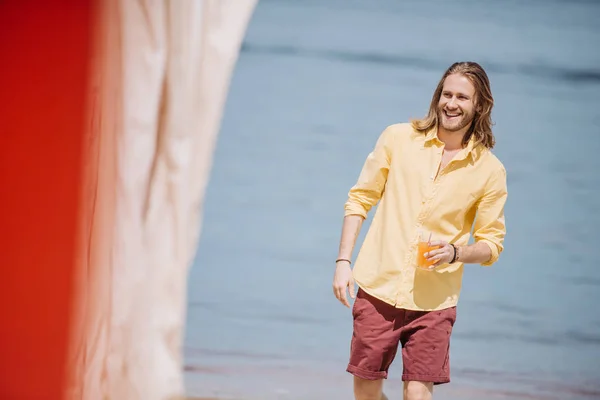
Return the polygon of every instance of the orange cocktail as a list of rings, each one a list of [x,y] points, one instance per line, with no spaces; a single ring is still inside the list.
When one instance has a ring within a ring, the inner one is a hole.
[[[418,243],[417,266],[420,268],[427,269],[435,263],[434,259],[433,261],[428,261],[424,255],[426,253],[433,250],[440,248],[442,246],[431,246],[431,236],[425,237],[421,233],[420,238]]]

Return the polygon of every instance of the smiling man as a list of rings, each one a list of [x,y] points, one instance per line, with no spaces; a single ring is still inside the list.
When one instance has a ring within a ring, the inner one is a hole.
[[[454,64],[445,72],[434,93],[428,114],[424,119],[389,126],[380,136],[373,150],[368,156],[356,184],[349,191],[333,283],[333,291],[338,300],[348,307],[347,290],[354,299],[356,283],[358,289],[352,310],[354,325],[347,371],[354,375],[354,391],[356,400],[379,400],[383,398],[383,381],[400,345],[401,349],[405,400],[423,400],[432,398],[434,385],[450,382],[449,347],[461,286],[464,263],[489,266],[497,261],[502,250],[505,233],[504,208],[507,196],[506,171],[502,164],[491,152],[495,142],[491,118],[493,99],[487,74],[479,64],[472,62],[461,62]],[[377,204],[378,208],[352,271],[351,257],[357,236],[369,210]],[[433,265],[427,270],[417,268],[418,239],[424,233],[432,238],[430,245],[437,248],[424,256]],[[474,243],[469,244],[472,230]]]

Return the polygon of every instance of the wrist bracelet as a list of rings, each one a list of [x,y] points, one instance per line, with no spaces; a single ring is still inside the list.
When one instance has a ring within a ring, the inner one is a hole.
[[[352,263],[349,259],[339,258],[336,260],[336,264],[341,261],[345,261],[349,263],[349,264],[353,264]]]
[[[457,257],[457,249],[455,245],[454,244],[450,244],[452,247],[454,251],[453,257],[451,261],[450,260],[450,264],[452,264],[456,261]]]

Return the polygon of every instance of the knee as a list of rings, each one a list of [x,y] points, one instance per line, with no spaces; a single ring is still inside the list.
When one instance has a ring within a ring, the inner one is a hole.
[[[414,381],[410,381],[405,383],[404,392],[404,400],[430,400],[432,397],[433,383]]]
[[[354,386],[355,398],[358,400],[381,400],[385,398],[382,396],[382,392],[383,380],[368,380],[356,377],[354,377]]]

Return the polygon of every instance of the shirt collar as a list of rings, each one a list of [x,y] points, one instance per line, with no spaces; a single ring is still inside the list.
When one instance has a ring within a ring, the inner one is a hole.
[[[470,156],[475,157],[477,148],[480,147],[477,143],[473,135],[472,135],[463,151],[458,154],[456,160],[468,158],[466,157]],[[437,131],[437,127],[434,127],[426,134],[425,139],[425,143],[429,143],[433,141],[443,144],[443,142],[438,138]]]

